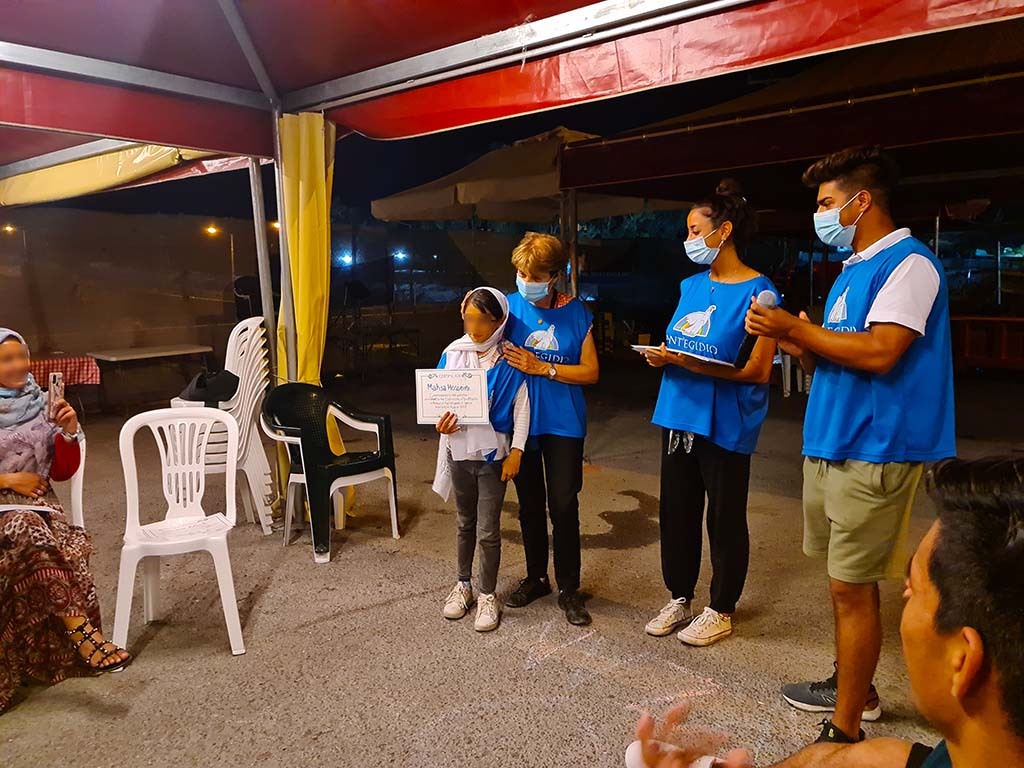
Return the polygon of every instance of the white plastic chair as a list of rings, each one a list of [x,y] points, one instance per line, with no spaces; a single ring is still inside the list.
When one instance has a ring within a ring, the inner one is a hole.
[[[83,431],[79,444],[80,452],[80,463],[78,469],[70,479],[70,516],[72,525],[84,528],[84,507],[83,500],[84,478],[86,459],[86,439]]]
[[[271,469],[256,426],[256,421],[269,380],[269,367],[266,336],[262,318],[254,317],[241,322],[232,330],[226,349],[224,369],[239,377],[238,389],[230,400],[219,403],[218,407],[234,416],[239,426],[239,467],[245,476],[248,492],[241,495],[249,522],[255,522],[257,515],[264,535],[272,534],[272,512],[268,500],[274,497]],[[224,430],[217,428],[214,433],[208,453],[208,468],[210,472],[224,472]],[[171,400],[171,407],[203,407],[203,403],[175,398]]]
[[[298,519],[301,523],[302,517],[301,512],[296,516],[296,510],[304,506],[305,488],[305,474],[300,460],[297,464],[291,461],[292,457],[291,445],[300,446],[300,440],[296,437],[290,438],[275,430],[268,424],[265,417],[261,414],[259,418],[260,424],[264,433],[273,440],[284,444],[291,465],[286,488],[286,496],[284,506],[284,530],[283,545],[288,546],[293,532],[293,520]],[[339,527],[336,511],[335,520],[335,528]],[[300,447],[296,449],[301,457]]]
[[[773,362],[781,367],[783,396],[787,398],[791,396],[794,373],[797,392],[809,391],[810,376],[804,372],[800,365],[790,355],[780,352],[778,352]]]
[[[141,560],[144,565],[143,599],[145,622],[153,621],[159,612],[160,557],[208,550],[214,562],[232,653],[238,655],[245,653],[228,551],[227,536],[236,521],[236,480],[239,437],[237,424],[233,416],[221,410],[203,407],[162,409],[139,414],[126,422],[120,433],[120,450],[126,485],[127,517],[120,563],[113,642],[122,647],[126,646],[137,565]],[[138,479],[134,444],[136,433],[148,426],[155,439],[160,453],[162,489],[168,507],[163,520],[145,525],[140,523]],[[208,515],[202,507],[206,474],[211,471],[207,451],[218,428],[224,431],[225,512]]]

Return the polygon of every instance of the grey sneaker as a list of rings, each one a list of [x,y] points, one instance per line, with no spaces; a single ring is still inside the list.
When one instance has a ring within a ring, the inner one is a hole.
[[[672,600],[662,608],[658,615],[647,623],[644,631],[651,636],[660,637],[668,635],[677,629],[690,622],[693,617],[691,604],[684,598]]]
[[[835,671],[832,676],[824,681],[795,683],[785,685],[782,690],[782,694],[787,703],[799,710],[818,713],[835,711],[837,698],[837,674]],[[871,685],[868,698],[862,716],[863,721],[876,721],[880,718],[882,713],[879,696],[875,687]]]
[[[445,601],[443,611],[444,617],[451,620],[455,620],[460,619],[465,616],[468,610],[474,604],[474,598],[472,587],[461,582],[457,582],[455,586],[451,591]]]

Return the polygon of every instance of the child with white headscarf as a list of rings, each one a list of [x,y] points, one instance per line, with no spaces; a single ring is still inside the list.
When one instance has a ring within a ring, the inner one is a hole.
[[[530,406],[525,374],[511,367],[503,358],[504,331],[508,316],[508,301],[500,291],[486,287],[473,290],[464,301],[462,311],[465,335],[448,346],[442,354],[438,369],[483,369],[487,371],[490,425],[460,426],[456,415],[447,412],[435,426],[441,436],[436,474],[433,489],[447,501],[454,489],[458,516],[457,554],[458,558],[458,581],[446,599],[443,614],[448,619],[462,619],[474,602],[478,603],[474,628],[482,632],[496,629],[500,621],[500,609],[495,594],[500,558],[500,517],[508,481],[516,477],[529,432]],[[480,549],[479,581],[480,595],[475,599],[471,583],[474,552],[478,544]]]

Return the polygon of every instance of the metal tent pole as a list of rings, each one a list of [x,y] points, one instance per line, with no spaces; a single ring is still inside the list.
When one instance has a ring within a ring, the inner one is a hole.
[[[997,268],[997,306],[1002,306],[1003,289],[1002,272],[1002,249],[1001,240],[997,242],[996,264]]]
[[[276,372],[277,364],[276,330],[268,235],[265,213],[263,188],[260,165],[258,159],[249,157],[249,174],[252,202],[262,311],[267,335],[269,356],[271,369]]]
[[[579,296],[580,263],[578,248],[578,207],[576,189],[568,190],[567,208],[568,212],[568,235],[569,253],[571,268],[570,278],[571,284],[571,294],[574,298]]]
[[[573,297],[578,296],[579,260],[578,261],[577,240],[578,236],[576,190],[570,189],[561,191],[559,217],[559,235],[566,249],[570,264],[569,291]],[[559,277],[559,286],[564,286],[566,282],[564,274]]]

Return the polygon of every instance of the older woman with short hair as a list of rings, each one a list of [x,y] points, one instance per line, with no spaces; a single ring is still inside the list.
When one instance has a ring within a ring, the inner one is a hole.
[[[67,677],[101,673],[125,667],[132,658],[127,652],[106,641],[101,632],[99,605],[87,563],[93,547],[85,530],[70,524],[50,483],[69,479],[80,467],[79,426],[76,411],[63,399],[57,400],[49,414],[47,398],[31,376],[29,350],[22,336],[8,329],[0,329],[0,714],[10,707],[16,687],[29,678],[54,685]]]
[[[531,405],[530,436],[515,483],[520,503],[520,519],[528,573],[505,603],[509,607],[522,607],[552,591],[547,576],[548,551],[547,508],[552,522],[555,580],[559,590],[559,604],[571,624],[586,625],[592,621],[579,592],[581,564],[578,495],[582,488],[586,409],[582,386],[596,383],[599,375],[598,355],[592,335],[592,315],[580,300],[559,292],[555,286],[567,267],[568,258],[561,240],[549,235],[528,232],[513,252],[512,263],[517,269],[517,292],[509,296],[506,358],[512,366],[526,373]]]

